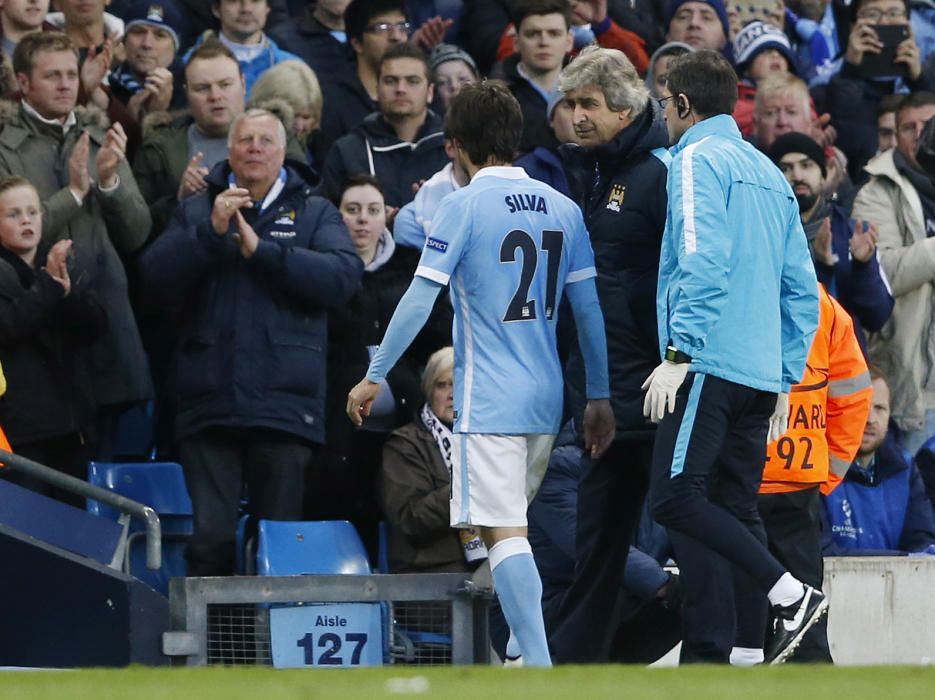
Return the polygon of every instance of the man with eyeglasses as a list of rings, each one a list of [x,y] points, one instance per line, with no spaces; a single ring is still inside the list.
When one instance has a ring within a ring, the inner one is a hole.
[[[876,115],[880,101],[888,95],[928,89],[922,70],[922,54],[917,44],[909,18],[909,0],[855,0],[850,9],[851,27],[841,71],[832,78],[828,86],[825,106],[838,130],[837,143],[847,157],[849,174],[856,181],[863,178],[862,169],[877,152],[878,142]],[[891,76],[867,77],[860,65],[885,49],[880,33],[887,27],[904,27],[908,37],[896,46]]]
[[[881,265],[890,283],[895,301],[891,318],[881,333],[870,338],[870,355],[889,378],[893,392],[892,419],[900,429],[900,442],[912,455],[935,431],[935,333],[932,329],[932,320],[935,310],[932,300],[935,289],[935,187],[930,168],[927,172],[920,164],[920,136],[925,123],[935,116],[935,93],[912,93],[901,102],[896,112],[896,147],[879,154],[868,163],[866,169],[872,179],[857,193],[852,216],[875,224],[879,232],[878,244]]]
[[[342,69],[334,74],[319,74],[325,108],[323,113],[320,137],[314,147],[316,162],[323,162],[331,145],[378,109],[377,101],[378,83],[381,60],[389,48],[408,41],[424,49],[429,49],[441,42],[450,23],[434,17],[414,31],[407,19],[405,0],[353,0],[344,10],[344,28],[347,41],[355,57]]]
[[[322,168],[322,195],[335,199],[342,184],[350,175],[368,173],[376,177],[382,186],[386,204],[391,207],[401,207],[412,200],[420,184],[448,164],[441,118],[429,109],[434,87],[429,81],[428,59],[420,49],[407,42],[389,48],[380,64],[377,89],[379,110],[368,116],[349,133],[339,139],[330,150]]]

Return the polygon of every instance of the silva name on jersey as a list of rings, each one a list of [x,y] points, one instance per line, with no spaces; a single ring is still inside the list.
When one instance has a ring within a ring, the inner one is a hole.
[[[504,200],[509,209],[509,213],[515,213],[519,211],[530,211],[548,214],[545,198],[539,195],[521,194],[512,194],[506,196]]]

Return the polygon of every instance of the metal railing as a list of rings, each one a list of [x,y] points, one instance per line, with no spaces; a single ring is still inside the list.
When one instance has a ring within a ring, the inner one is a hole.
[[[0,461],[5,467],[31,476],[49,484],[83,497],[99,501],[125,514],[142,520],[145,526],[146,550],[146,567],[154,571],[160,569],[162,564],[161,527],[159,517],[151,507],[60,472],[49,467],[15,454],[0,449]]]

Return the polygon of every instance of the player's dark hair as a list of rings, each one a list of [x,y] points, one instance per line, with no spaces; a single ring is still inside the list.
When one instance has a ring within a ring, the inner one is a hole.
[[[681,55],[672,60],[669,66],[667,81],[668,91],[674,96],[684,95],[696,114],[705,118],[721,114],[732,114],[738,95],[737,88],[738,78],[732,66],[720,53],[708,50],[702,50]]]
[[[516,99],[505,85],[499,82],[486,80],[478,84],[467,85],[451,100],[445,119],[445,137],[453,140],[464,150],[475,165],[482,165],[492,159],[500,163],[511,163],[515,158],[523,127],[522,112]]]
[[[360,40],[364,33],[375,17],[393,12],[400,12],[405,18],[406,14],[405,0],[352,0],[345,10],[344,14],[345,30],[348,39]]]

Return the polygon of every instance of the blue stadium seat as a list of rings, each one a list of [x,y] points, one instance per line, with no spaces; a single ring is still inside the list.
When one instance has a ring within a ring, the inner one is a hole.
[[[355,527],[349,521],[279,521],[259,520],[257,527],[256,561],[258,575],[271,576],[310,575],[365,575],[371,573],[367,552]],[[301,605],[270,605],[270,623],[273,664],[296,665],[283,661],[296,646],[295,633],[289,638],[292,616],[303,616],[307,610],[327,610],[328,614],[345,615],[353,632],[343,638],[345,643],[352,637],[362,638],[360,632],[367,631],[363,638],[380,639],[373,652],[368,652],[360,663],[364,665],[377,665],[389,659],[389,625],[388,606],[383,603],[316,603],[309,601]],[[319,640],[330,638],[341,648],[340,630],[326,629],[324,636],[318,622],[314,628],[302,627],[297,641],[311,640],[313,631]],[[344,653],[341,658],[346,666],[349,655]],[[358,661],[350,661],[350,665],[357,665]],[[305,665],[311,663],[306,655]],[[277,642],[284,637],[287,642]]]
[[[315,574],[370,574],[371,570],[364,545],[354,526],[349,521],[310,521],[304,522],[260,520],[258,526],[257,555],[257,574],[271,576]]]
[[[193,531],[193,511],[181,465],[169,462],[115,463],[90,462],[88,474],[88,482],[152,507],[160,518],[163,542],[163,565],[159,571],[146,569],[144,528],[141,522],[131,520],[124,570],[142,581],[167,596],[169,578],[186,575],[185,546]],[[96,501],[88,500],[87,509],[90,513],[116,521],[120,512]]]

